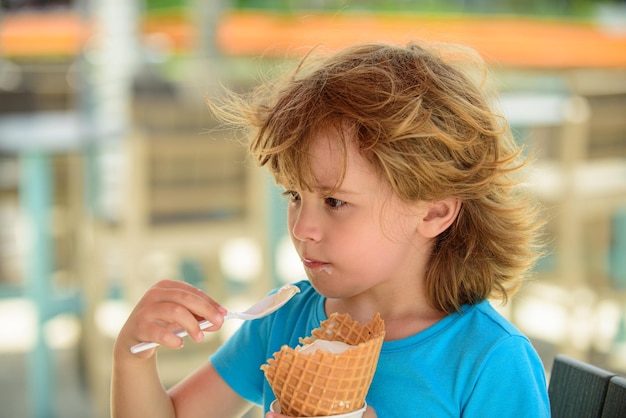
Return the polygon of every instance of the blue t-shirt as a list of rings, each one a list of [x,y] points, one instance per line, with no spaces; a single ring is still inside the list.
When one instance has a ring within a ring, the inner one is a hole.
[[[404,339],[384,342],[375,375],[367,397],[367,403],[375,409],[379,418],[402,417],[416,417],[535,418],[550,417],[545,374],[541,361],[528,339],[486,302],[463,306],[462,311],[450,314],[424,331]],[[260,368],[283,345],[294,347],[327,317],[324,310],[325,298],[317,293],[307,280],[295,284],[302,290],[281,309],[267,317],[245,323],[211,358],[212,364],[225,381],[244,398],[263,407],[266,412],[275,397]]]

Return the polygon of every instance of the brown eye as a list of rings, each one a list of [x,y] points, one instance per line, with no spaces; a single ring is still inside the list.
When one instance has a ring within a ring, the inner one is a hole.
[[[338,209],[342,207],[342,206],[346,204],[347,203],[343,201],[335,198],[329,197],[325,199],[326,204],[331,208],[334,209]]]
[[[287,197],[291,202],[295,202],[300,200],[300,196],[298,192],[290,190],[286,190],[288,191],[282,192],[283,196]]]

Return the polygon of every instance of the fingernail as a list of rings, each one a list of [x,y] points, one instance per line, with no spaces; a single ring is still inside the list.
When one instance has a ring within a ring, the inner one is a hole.
[[[178,348],[178,349],[182,349],[183,348],[185,344],[184,340],[182,341],[181,342]]]
[[[200,331],[199,330],[198,335],[197,333],[195,340],[199,342],[203,340],[204,338],[204,332]]]
[[[221,306],[218,307],[219,312],[223,315],[226,315],[228,311],[227,310],[227,309]]]

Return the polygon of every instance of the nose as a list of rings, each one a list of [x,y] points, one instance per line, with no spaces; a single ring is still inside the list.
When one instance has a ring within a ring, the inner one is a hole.
[[[315,209],[312,205],[306,205],[302,204],[296,208],[290,208],[288,215],[289,225],[289,229],[293,238],[299,241],[319,241],[323,235],[320,226],[320,218]]]

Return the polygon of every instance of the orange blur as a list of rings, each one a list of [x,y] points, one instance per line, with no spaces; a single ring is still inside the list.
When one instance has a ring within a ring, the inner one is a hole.
[[[458,42],[474,47],[487,60],[500,66],[538,68],[626,68],[626,36],[607,33],[590,23],[570,22],[559,20],[542,20],[525,17],[493,16],[432,17],[419,15],[349,14],[339,15],[316,13],[289,15],[255,12],[228,12],[220,19],[216,32],[217,46],[224,54],[251,56],[282,56],[301,55],[314,46],[320,45],[326,48],[335,49],[359,41],[385,41],[403,43],[415,38],[430,41]],[[5,14],[0,25],[0,54],[7,56],[37,56],[74,55],[80,52],[90,34],[89,25],[77,15],[69,12],[45,14]],[[145,17],[140,28],[143,34],[159,33],[167,35],[178,52],[186,52],[194,47],[196,32],[190,23],[180,16],[166,17]]]

